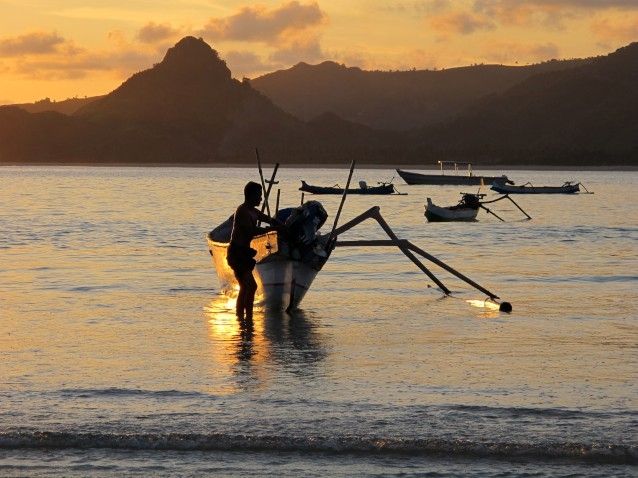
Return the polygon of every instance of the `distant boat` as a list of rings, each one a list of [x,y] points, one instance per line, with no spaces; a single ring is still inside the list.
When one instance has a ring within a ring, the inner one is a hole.
[[[479,195],[467,193],[465,193],[457,205],[448,207],[443,207],[433,204],[431,198],[428,197],[424,215],[429,222],[467,221],[472,221],[476,220],[480,205],[480,200]]]
[[[359,181],[359,188],[347,188],[347,194],[359,194],[382,195],[387,195],[395,193],[395,187],[390,183],[382,183],[378,186],[369,186],[363,181]],[[342,195],[345,189],[338,186],[326,187],[311,185],[302,180],[302,185],[298,190],[314,194],[327,194]]]
[[[573,194],[580,191],[580,183],[574,183],[569,181],[560,186],[534,186],[529,183],[521,185],[512,185],[501,183],[496,183],[492,185],[491,189],[502,194]]]
[[[425,184],[430,185],[487,185],[499,183],[499,184],[512,183],[506,175],[496,176],[477,176],[472,173],[472,167],[471,163],[462,162],[438,161],[440,168],[440,174],[425,174],[396,169],[397,172],[408,185],[421,185]],[[467,176],[458,174],[459,170],[458,165],[463,165],[467,167]],[[453,165],[454,174],[445,174],[444,165]]]

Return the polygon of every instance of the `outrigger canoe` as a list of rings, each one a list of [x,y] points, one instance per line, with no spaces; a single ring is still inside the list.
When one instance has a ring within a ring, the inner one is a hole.
[[[522,185],[512,185],[500,183],[496,183],[492,185],[491,189],[502,194],[572,194],[580,192],[580,183],[565,182],[562,186],[534,186],[529,183]]]
[[[274,230],[258,236],[251,241],[251,247],[256,251],[254,276],[258,286],[255,302],[261,302],[267,309],[283,309],[290,310],[298,307],[317,275],[329,258],[332,248],[329,243],[329,235],[319,235],[318,230],[325,221],[327,214],[321,204],[316,201],[308,201],[302,206],[279,211],[278,218],[283,219],[287,216],[286,222],[288,234],[284,237]],[[235,295],[239,287],[233,271],[228,264],[226,257],[233,223],[233,216],[207,234],[208,248],[219,279],[222,293],[231,296]]]
[[[444,207],[433,204],[431,198],[428,197],[424,215],[429,222],[467,221],[475,221],[479,210],[480,205],[479,196],[474,194],[465,193],[457,205],[448,207]]]
[[[359,194],[382,195],[387,195],[395,193],[395,187],[390,183],[382,183],[378,186],[369,186],[363,181],[359,181],[360,188],[347,188],[347,194]],[[342,195],[345,189],[338,186],[326,187],[311,185],[302,180],[302,185],[298,190],[314,194],[327,194]]]

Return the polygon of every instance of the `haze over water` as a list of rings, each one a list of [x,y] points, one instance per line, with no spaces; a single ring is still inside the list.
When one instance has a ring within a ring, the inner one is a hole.
[[[518,183],[557,185],[568,179],[582,181],[595,195],[514,197],[534,219],[523,222],[521,213],[501,201],[492,207],[507,223],[479,212],[479,222],[428,224],[422,214],[426,196],[442,206],[456,203],[463,188],[394,184],[408,196],[379,197],[349,196],[342,215],[342,223],[376,204],[400,238],[407,238],[513,304],[512,315],[469,306],[465,301],[485,297],[433,266],[433,270],[457,298],[445,298],[398,250],[382,248],[337,248],[294,315],[257,313],[253,330],[241,329],[220,289],[206,248],[205,233],[228,217],[242,200],[243,184],[258,177],[253,169],[0,167],[0,370],[0,475],[92,476],[223,473],[230,475],[272,474],[295,476],[513,474],[633,476],[638,462],[637,344],[638,256],[638,172],[503,171]],[[300,179],[319,185],[345,184],[347,170],[283,168],[279,175],[283,207],[298,204]],[[376,222],[368,221],[344,235],[343,239],[386,239]],[[392,178],[393,170],[358,170],[353,178],[371,183]],[[325,227],[331,226],[339,197],[305,197],[320,200],[330,215]]]

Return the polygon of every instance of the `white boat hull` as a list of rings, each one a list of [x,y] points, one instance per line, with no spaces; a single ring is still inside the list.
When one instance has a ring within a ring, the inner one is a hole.
[[[254,276],[258,286],[255,299],[257,303],[269,309],[293,309],[298,307],[310,287],[321,267],[317,268],[312,265],[292,259],[278,249],[276,232],[270,232],[254,239],[250,246],[257,250],[255,258],[257,262],[254,271]],[[228,243],[215,242],[208,238],[208,245],[219,280],[222,292],[230,297],[236,296],[239,289],[234,273],[228,264],[226,258]]]
[[[478,214],[478,209],[468,208],[455,208],[455,209],[437,206],[431,202],[431,198],[427,198],[427,204],[425,210],[425,215],[429,222],[460,221],[475,221]]]

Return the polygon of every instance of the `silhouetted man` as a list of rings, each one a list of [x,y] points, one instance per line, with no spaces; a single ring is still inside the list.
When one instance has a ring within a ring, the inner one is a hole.
[[[227,254],[227,262],[233,270],[240,287],[236,307],[236,315],[241,320],[252,320],[254,298],[257,288],[257,284],[253,276],[253,272],[256,262],[254,258],[256,251],[250,247],[251,240],[258,234],[268,231],[266,229],[257,227],[257,222],[262,221],[270,224],[281,225],[279,221],[264,214],[257,209],[262,200],[262,188],[260,184],[253,182],[248,182],[244,189],[244,203],[239,206],[234,215],[232,234]]]

